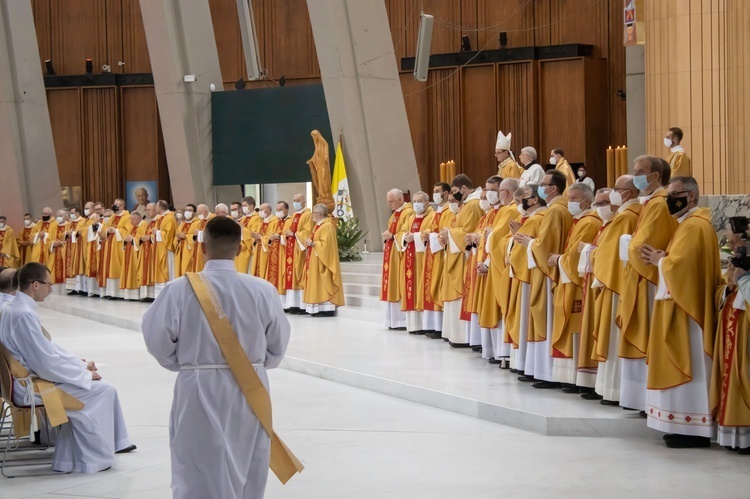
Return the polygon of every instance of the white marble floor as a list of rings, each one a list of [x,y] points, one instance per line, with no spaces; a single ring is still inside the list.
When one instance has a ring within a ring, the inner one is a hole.
[[[287,443],[303,461],[307,469],[283,487],[270,475],[266,498],[302,498],[306,499],[558,497],[606,496],[611,497],[747,497],[750,486],[750,458],[717,448],[684,451],[670,450],[657,441],[641,438],[602,438],[545,436],[433,408],[281,369],[270,372],[276,426]],[[167,426],[174,374],[162,370],[146,352],[139,333],[47,310],[42,311],[43,321],[59,343],[83,357],[96,360],[104,377],[118,387],[132,439],[140,446],[137,452],[119,457],[111,470],[93,475],[63,475],[35,478],[0,479],[0,499],[82,497],[121,498],[170,498]],[[302,337],[323,335],[303,323],[296,324],[291,349],[301,348]]]

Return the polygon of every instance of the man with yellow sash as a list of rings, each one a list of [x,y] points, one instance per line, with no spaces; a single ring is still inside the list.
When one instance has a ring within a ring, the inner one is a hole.
[[[398,247],[403,253],[403,266],[400,278],[401,310],[405,313],[407,332],[411,334],[424,334],[423,325],[423,316],[425,296],[424,291],[425,259],[426,244],[421,237],[421,233],[425,228],[430,226],[435,215],[434,211],[429,204],[429,196],[424,191],[419,191],[412,196],[414,213],[409,222],[409,231],[403,235]]]
[[[555,312],[552,291],[560,284],[560,273],[557,265],[550,261],[550,256],[564,253],[565,242],[573,224],[573,218],[568,209],[567,199],[564,197],[566,182],[565,176],[557,170],[550,170],[545,175],[538,191],[539,197],[547,202],[547,209],[536,239],[525,235],[515,235],[516,242],[527,247],[528,251],[527,259],[531,274],[529,306],[530,316],[528,333],[527,360],[525,371],[526,381],[530,376],[539,381],[532,386],[536,388],[557,388],[561,385],[553,379],[553,337]]]
[[[15,234],[12,228],[7,225],[7,218],[4,216],[0,216],[0,266],[15,269],[19,267],[21,256]]]
[[[260,233],[263,220],[255,211],[256,201],[252,196],[243,198],[238,210],[235,202],[231,210],[232,217],[236,219],[242,228],[242,241],[243,243],[241,251],[237,256],[235,260],[237,271],[242,273],[253,274],[254,270],[254,262],[253,257],[257,256],[255,235]],[[217,210],[216,214],[219,214]]]
[[[666,201],[667,193],[663,187],[669,183],[670,170],[664,160],[651,156],[637,157],[634,164],[634,185],[640,192],[640,201],[643,206],[633,235],[624,234],[620,240],[620,259],[625,262],[617,321],[621,332],[618,354],[622,359],[622,373],[620,395],[620,406],[640,410],[645,418],[646,400],[646,358],[652,309],[658,281],[658,269],[639,258],[641,246],[645,245],[665,251],[676,228],[676,222],[669,212]]]
[[[306,280],[304,296],[305,312],[313,316],[334,316],[337,307],[344,306],[344,298],[338,251],[336,220],[328,217],[329,211],[325,204],[318,204],[312,209],[314,227],[312,233],[305,242],[307,248],[306,269]]]
[[[504,178],[519,178],[523,172],[523,168],[517,163],[510,152],[511,144],[511,132],[506,136],[499,130],[497,138],[495,152],[495,156],[498,163],[498,169],[497,176]]]
[[[482,187],[474,188],[471,180],[466,174],[459,174],[451,182],[453,202],[450,209],[456,213],[456,217],[449,228],[443,229],[439,237],[439,242],[444,248],[444,266],[441,293],[444,308],[442,337],[454,347],[463,347],[468,346],[468,339],[465,325],[462,321],[462,305],[465,288],[465,271],[467,256],[466,236],[475,231],[477,225],[484,214],[480,204]]]
[[[176,234],[177,240],[177,246],[175,268],[176,278],[192,270],[198,249],[198,244],[195,237],[201,222],[196,215],[197,207],[193,204],[187,204],[183,212],[183,220]]]
[[[103,239],[100,252],[101,263],[100,267],[103,271],[103,275],[98,279],[101,290],[101,296],[105,298],[122,299],[122,291],[120,287],[120,282],[124,249],[122,243],[126,232],[126,228],[129,223],[129,213],[125,208],[125,200],[118,198],[113,202],[111,218],[99,229],[100,239]]]
[[[53,246],[56,236],[58,223],[53,217],[53,212],[51,208],[45,207],[42,211],[42,216],[41,221],[37,222],[32,232],[31,244],[32,242],[30,261],[43,264],[51,270],[54,263]]]
[[[282,251],[284,252],[286,264],[284,278],[284,283],[286,294],[285,310],[290,313],[295,314],[303,313],[303,296],[306,277],[304,272],[305,268],[307,250],[305,242],[312,232],[313,228],[312,215],[310,209],[306,207],[306,200],[304,194],[298,192],[293,199],[293,207],[295,212],[285,225],[282,240]]]
[[[19,289],[13,302],[4,310],[0,319],[0,343],[5,349],[3,355],[12,357],[11,368],[15,370],[14,381],[14,402],[21,405],[29,405],[25,400],[29,394],[35,405],[44,403],[50,424],[64,424],[63,429],[58,433],[53,458],[52,469],[59,472],[97,473],[113,466],[115,454],[136,450],[129,440],[117,393],[113,386],[102,380],[94,363],[82,361],[53,342],[42,326],[37,311],[38,303],[44,301],[51,293],[50,272],[44,265],[30,262],[19,271]],[[33,393],[32,380],[40,389],[41,397]],[[20,378],[22,370],[28,377]],[[55,404],[53,399],[60,401],[62,406]]]
[[[441,290],[442,284],[444,253],[443,248],[438,241],[439,234],[453,223],[455,215],[449,208],[450,187],[447,183],[439,182],[433,186],[433,201],[436,205],[435,213],[429,225],[423,224],[425,229],[420,236],[425,245],[425,265],[423,285],[424,303],[422,328],[426,336],[432,339],[442,339],[443,305]]]
[[[667,132],[664,139],[664,144],[670,151],[666,160],[670,168],[672,177],[681,176],[692,176],[692,171],[691,159],[685,149],[681,144],[683,137],[683,132],[680,128],[672,127]]]
[[[746,271],[734,267],[730,264],[727,274],[729,285],[726,291],[722,307],[719,311],[717,336],[713,355],[714,359],[710,391],[710,405],[718,425],[717,443],[729,449],[738,450],[742,454],[750,454],[750,325],[746,311],[748,302],[745,296],[750,296],[750,279]],[[738,255],[737,249],[744,244],[739,234],[734,234],[731,230],[727,230],[727,242],[734,255]]]
[[[170,420],[170,437],[172,488],[174,498],[211,497],[263,497],[270,463],[273,467],[277,447],[271,437],[273,430],[264,426],[271,413],[267,370],[277,367],[283,358],[290,336],[290,328],[274,286],[236,271],[234,258],[240,248],[242,228],[231,218],[216,216],[207,223],[204,232],[206,259],[205,270],[199,274],[189,274],[178,279],[164,290],[143,317],[142,328],[147,349],[164,368],[178,373]],[[243,402],[244,388],[249,382],[256,392]],[[228,321],[220,323],[216,310],[217,305]],[[261,400],[266,408],[259,415],[256,400]],[[204,300],[214,304],[204,313]]]
[[[57,227],[53,235],[54,240],[52,244],[51,268],[48,264],[48,268],[50,268],[54,294],[60,295],[65,293],[67,282],[66,235],[68,231],[69,223],[69,216],[67,210],[61,209],[56,212],[56,217]]]
[[[384,324],[387,329],[406,329],[406,317],[401,308],[401,299],[399,287],[402,266],[403,254],[399,246],[401,240],[404,234],[408,233],[409,222],[414,213],[411,204],[404,201],[404,196],[402,191],[398,189],[391,189],[386,196],[389,209],[392,211],[388,224],[388,228],[382,234],[384,242],[383,272],[382,270],[380,301],[385,302],[385,315]]]
[[[142,239],[146,232],[148,225],[142,218],[140,212],[135,211],[130,214],[128,226],[127,224],[125,231],[125,235],[122,242],[124,249],[122,271],[120,281],[120,285],[124,299],[131,301],[139,301],[141,298],[140,294],[141,278],[141,259],[139,254],[141,250]]]
[[[280,236],[282,229],[280,221],[272,212],[269,203],[263,203],[260,207],[260,216],[262,223],[258,231],[252,234],[255,243],[252,275],[265,280],[272,284],[278,290],[278,284],[281,271],[281,264],[279,257]]]
[[[553,149],[549,160],[556,170],[562,173],[566,179],[566,188],[569,188],[576,183],[576,176],[573,171],[572,168],[567,160],[564,156],[564,151],[561,149]]]
[[[157,217],[155,226],[153,230],[154,250],[154,297],[158,297],[159,293],[165,288],[167,283],[173,281],[175,277],[175,253],[177,240],[175,235],[177,227],[176,221],[174,215],[169,208],[169,204],[164,200],[159,200],[156,204]]]
[[[585,273],[578,270],[582,246],[593,243],[602,225],[602,220],[593,207],[594,193],[587,184],[575,183],[568,190],[568,210],[573,218],[573,224],[567,236],[562,254],[554,254],[549,257],[549,266],[556,265],[559,271],[559,281],[553,296],[554,317],[552,333],[553,381],[561,383],[565,393],[579,393],[582,389],[576,385],[580,355],[581,326],[583,308],[584,280]],[[593,387],[583,389],[593,392]]]
[[[35,228],[35,222],[29,212],[24,215],[23,227],[18,235],[17,243],[20,251],[20,258],[19,267],[31,261],[32,246],[33,232]]]
[[[709,401],[709,390],[718,314],[716,310],[718,292],[723,291],[718,243],[709,208],[698,208],[699,186],[693,177],[675,177],[669,182],[667,202],[669,212],[679,224],[666,251],[658,250],[646,244],[639,250],[642,260],[654,266],[658,274],[658,286],[653,309],[647,354],[648,374],[647,411],[649,427],[667,433],[664,437],[668,448],[709,447],[716,430]]]
[[[538,186],[531,184],[520,188],[520,208],[521,219],[509,222],[509,228],[513,236],[506,251],[507,264],[506,271],[511,284],[507,305],[502,304],[504,316],[505,333],[503,340],[511,344],[512,350],[510,360],[511,372],[520,375],[518,379],[522,381],[534,381],[533,375],[525,375],[527,364],[533,366],[533,350],[529,348],[530,302],[532,279],[532,270],[529,264],[529,253],[526,246],[517,241],[532,240],[538,237],[540,228],[547,210],[545,201],[538,195]],[[497,254],[498,259],[503,254]]]
[[[81,229],[87,221],[81,217],[80,209],[73,207],[70,210],[67,230],[65,234],[65,247],[66,261],[65,265],[66,271],[66,287],[69,295],[75,295],[79,294],[77,289],[79,272],[82,255],[82,239],[80,235]]]
[[[510,229],[510,223],[520,219],[520,207],[515,198],[519,192],[518,200],[522,199],[517,179],[508,178],[500,183],[497,194],[491,194],[492,190],[488,190],[487,197],[491,203],[496,196],[501,207],[492,228],[486,229],[487,236],[485,248],[486,260],[480,264],[480,275],[486,268],[487,278],[486,288],[479,312],[479,320],[482,338],[482,357],[504,369],[510,369],[511,345],[504,340],[507,330],[504,324],[504,310],[508,305],[511,282],[508,270],[510,243],[513,235]]]

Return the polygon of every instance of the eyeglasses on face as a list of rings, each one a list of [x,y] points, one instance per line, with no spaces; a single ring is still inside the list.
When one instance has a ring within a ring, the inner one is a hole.
[[[53,283],[45,281],[35,280],[36,281],[32,281],[32,283],[38,283],[46,285],[50,287],[54,284]]]

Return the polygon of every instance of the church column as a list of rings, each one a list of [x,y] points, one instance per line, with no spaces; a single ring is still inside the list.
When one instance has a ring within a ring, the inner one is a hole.
[[[358,0],[355,6],[344,0],[307,0],[333,135],[343,129],[345,159],[354,213],[370,233],[370,241],[380,241],[375,235],[386,229],[389,212],[384,201],[387,191],[392,188],[415,191],[420,188],[415,157],[402,93],[384,0]],[[333,158],[336,143],[329,149]]]
[[[32,10],[30,1],[0,2],[0,167],[2,174],[0,185],[0,213],[8,217],[8,221],[14,228],[19,229],[25,210],[38,214],[44,206],[49,206],[54,210],[63,206],[59,176],[42,72]]]
[[[164,139],[173,197],[176,206],[182,206],[188,203],[207,203],[212,210],[217,198],[216,190],[213,186],[210,85],[214,84],[217,90],[223,90],[223,86],[209,3],[204,1],[158,0],[141,0],[140,3],[151,63]],[[193,82],[184,82],[184,75],[195,75],[197,80]],[[235,197],[240,197],[239,188],[235,188]],[[226,198],[231,193],[222,193]]]

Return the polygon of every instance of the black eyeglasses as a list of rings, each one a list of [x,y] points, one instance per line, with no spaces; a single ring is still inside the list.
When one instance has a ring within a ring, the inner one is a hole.
[[[35,280],[36,281],[32,281],[32,283],[37,283],[44,284],[51,287],[53,284],[53,283],[45,281]]]

